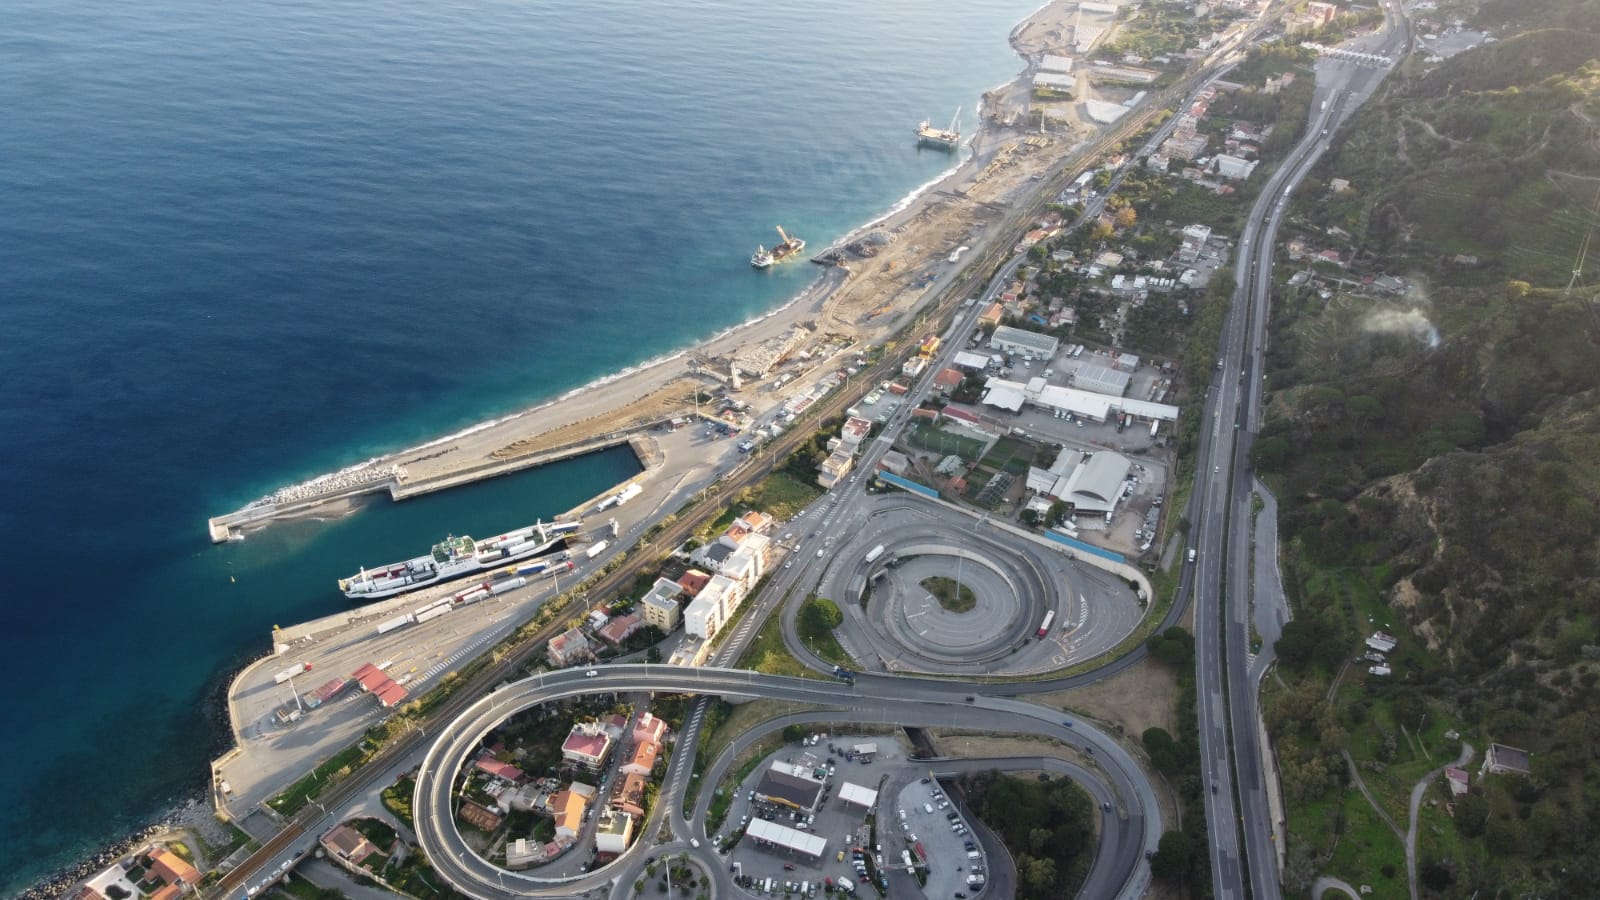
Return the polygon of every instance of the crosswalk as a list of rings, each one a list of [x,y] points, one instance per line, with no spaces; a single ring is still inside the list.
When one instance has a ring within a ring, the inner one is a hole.
[[[495,631],[486,631],[471,642],[461,647],[448,657],[433,666],[419,675],[410,682],[411,685],[419,685],[441,674],[463,658],[472,653],[495,637]]]

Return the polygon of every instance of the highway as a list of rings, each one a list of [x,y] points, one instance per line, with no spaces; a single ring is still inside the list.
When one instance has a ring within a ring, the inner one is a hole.
[[[481,739],[508,716],[544,702],[587,693],[657,691],[768,699],[834,706],[852,720],[949,727],[1030,734],[1055,738],[1092,756],[1109,792],[1091,791],[1112,798],[1119,812],[1113,820],[1096,866],[1098,883],[1124,886],[1132,897],[1142,892],[1143,851],[1160,837],[1160,817],[1146,814],[1157,808],[1154,791],[1132,757],[1113,739],[1081,721],[1069,727],[1055,710],[1018,700],[978,696],[969,704],[959,686],[911,679],[878,679],[851,687],[835,682],[770,676],[743,670],[714,668],[689,669],[662,665],[616,665],[599,668],[592,677],[580,668],[544,674],[508,685],[476,702],[438,734],[419,771],[413,810],[419,842],[442,876],[470,895],[488,900],[537,894],[570,895],[602,886],[621,874],[606,870],[568,879],[550,879],[504,870],[483,860],[463,842],[454,820],[454,783],[469,757],[481,747]],[[669,815],[675,836],[689,835],[703,845],[696,852],[715,872],[725,868],[704,840],[703,819],[698,833],[682,820],[673,785],[685,759],[692,764],[693,752],[679,751],[651,821]],[[680,747],[690,747],[688,729],[678,738]]]
[[[1267,799],[1268,764],[1260,745],[1259,681],[1272,661],[1270,645],[1256,658],[1250,645],[1252,485],[1249,462],[1250,444],[1261,423],[1261,374],[1272,285],[1272,258],[1276,233],[1289,197],[1330,144],[1331,136],[1386,75],[1389,68],[1324,58],[1319,64],[1310,122],[1304,137],[1270,178],[1254,204],[1239,237],[1236,294],[1222,333],[1218,370],[1209,393],[1197,462],[1197,483],[1192,511],[1197,557],[1193,570],[1196,609],[1197,707],[1202,763],[1210,789],[1206,794],[1213,890],[1218,900],[1264,900],[1281,896],[1277,827]],[[1396,0],[1385,0],[1386,26],[1380,34],[1345,46],[1397,60],[1409,37]]]

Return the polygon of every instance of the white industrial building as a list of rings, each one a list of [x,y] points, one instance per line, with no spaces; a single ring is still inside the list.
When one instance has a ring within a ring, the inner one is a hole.
[[[971,371],[980,371],[986,368],[990,362],[990,357],[985,355],[968,351],[961,351],[954,356],[952,363],[955,367]]]
[[[1058,498],[1074,505],[1076,511],[1102,513],[1112,511],[1121,498],[1132,463],[1126,456],[1110,451],[1098,451],[1077,467],[1069,478],[1064,495]]]
[[[1075,61],[1071,57],[1052,54],[1046,54],[1041,57],[1039,65],[1040,71],[1054,73],[1071,73]]]
[[[1175,422],[1180,411],[1177,406],[1108,395],[1076,388],[1044,384],[1043,378],[1035,378],[1026,384],[999,378],[990,378],[986,383],[983,404],[1016,412],[1021,410],[1024,404],[1067,412],[1094,422],[1104,422],[1114,413],[1131,415],[1139,419]]]
[[[786,849],[808,856],[815,860],[821,857],[826,848],[826,839],[819,836],[780,825],[775,822],[753,817],[747,829],[746,835],[758,841],[763,841],[775,847]]]
[[[1220,177],[1236,180],[1246,179],[1250,176],[1257,164],[1257,162],[1226,154],[1219,154],[1213,158],[1213,166]]]
[[[1027,353],[1046,359],[1054,357],[1059,348],[1059,340],[1054,337],[1008,326],[997,326],[989,341],[989,347],[1005,353]]]
[[[1073,385],[1079,389],[1119,397],[1125,394],[1131,381],[1131,375],[1127,372],[1092,363],[1084,363],[1078,367],[1072,378]]]
[[[868,810],[875,807],[878,791],[849,782],[843,782],[840,789],[839,798],[843,803],[856,805]]]
[[[1069,74],[1050,72],[1038,72],[1033,75],[1033,85],[1035,89],[1042,89],[1066,92],[1072,92],[1076,86],[1076,77]]]

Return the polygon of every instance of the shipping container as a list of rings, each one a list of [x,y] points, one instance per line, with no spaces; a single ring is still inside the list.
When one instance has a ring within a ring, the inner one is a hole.
[[[414,623],[414,618],[412,614],[407,614],[395,617],[378,624],[376,631],[377,634],[381,635],[397,629],[406,625]]]
[[[527,582],[525,578],[518,577],[508,580],[495,583],[490,589],[491,594],[495,595],[499,595],[525,586]]]
[[[602,540],[597,542],[592,545],[585,551],[588,558],[592,560],[598,556],[609,546],[607,541]]]
[[[422,624],[437,618],[451,611],[452,605],[447,601],[441,605],[429,607],[414,614],[414,621],[418,624]]]

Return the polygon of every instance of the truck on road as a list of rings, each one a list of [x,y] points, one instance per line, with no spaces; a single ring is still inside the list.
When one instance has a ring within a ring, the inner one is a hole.
[[[867,553],[865,558],[865,562],[872,563],[882,556],[886,549],[884,545],[879,544]]]

